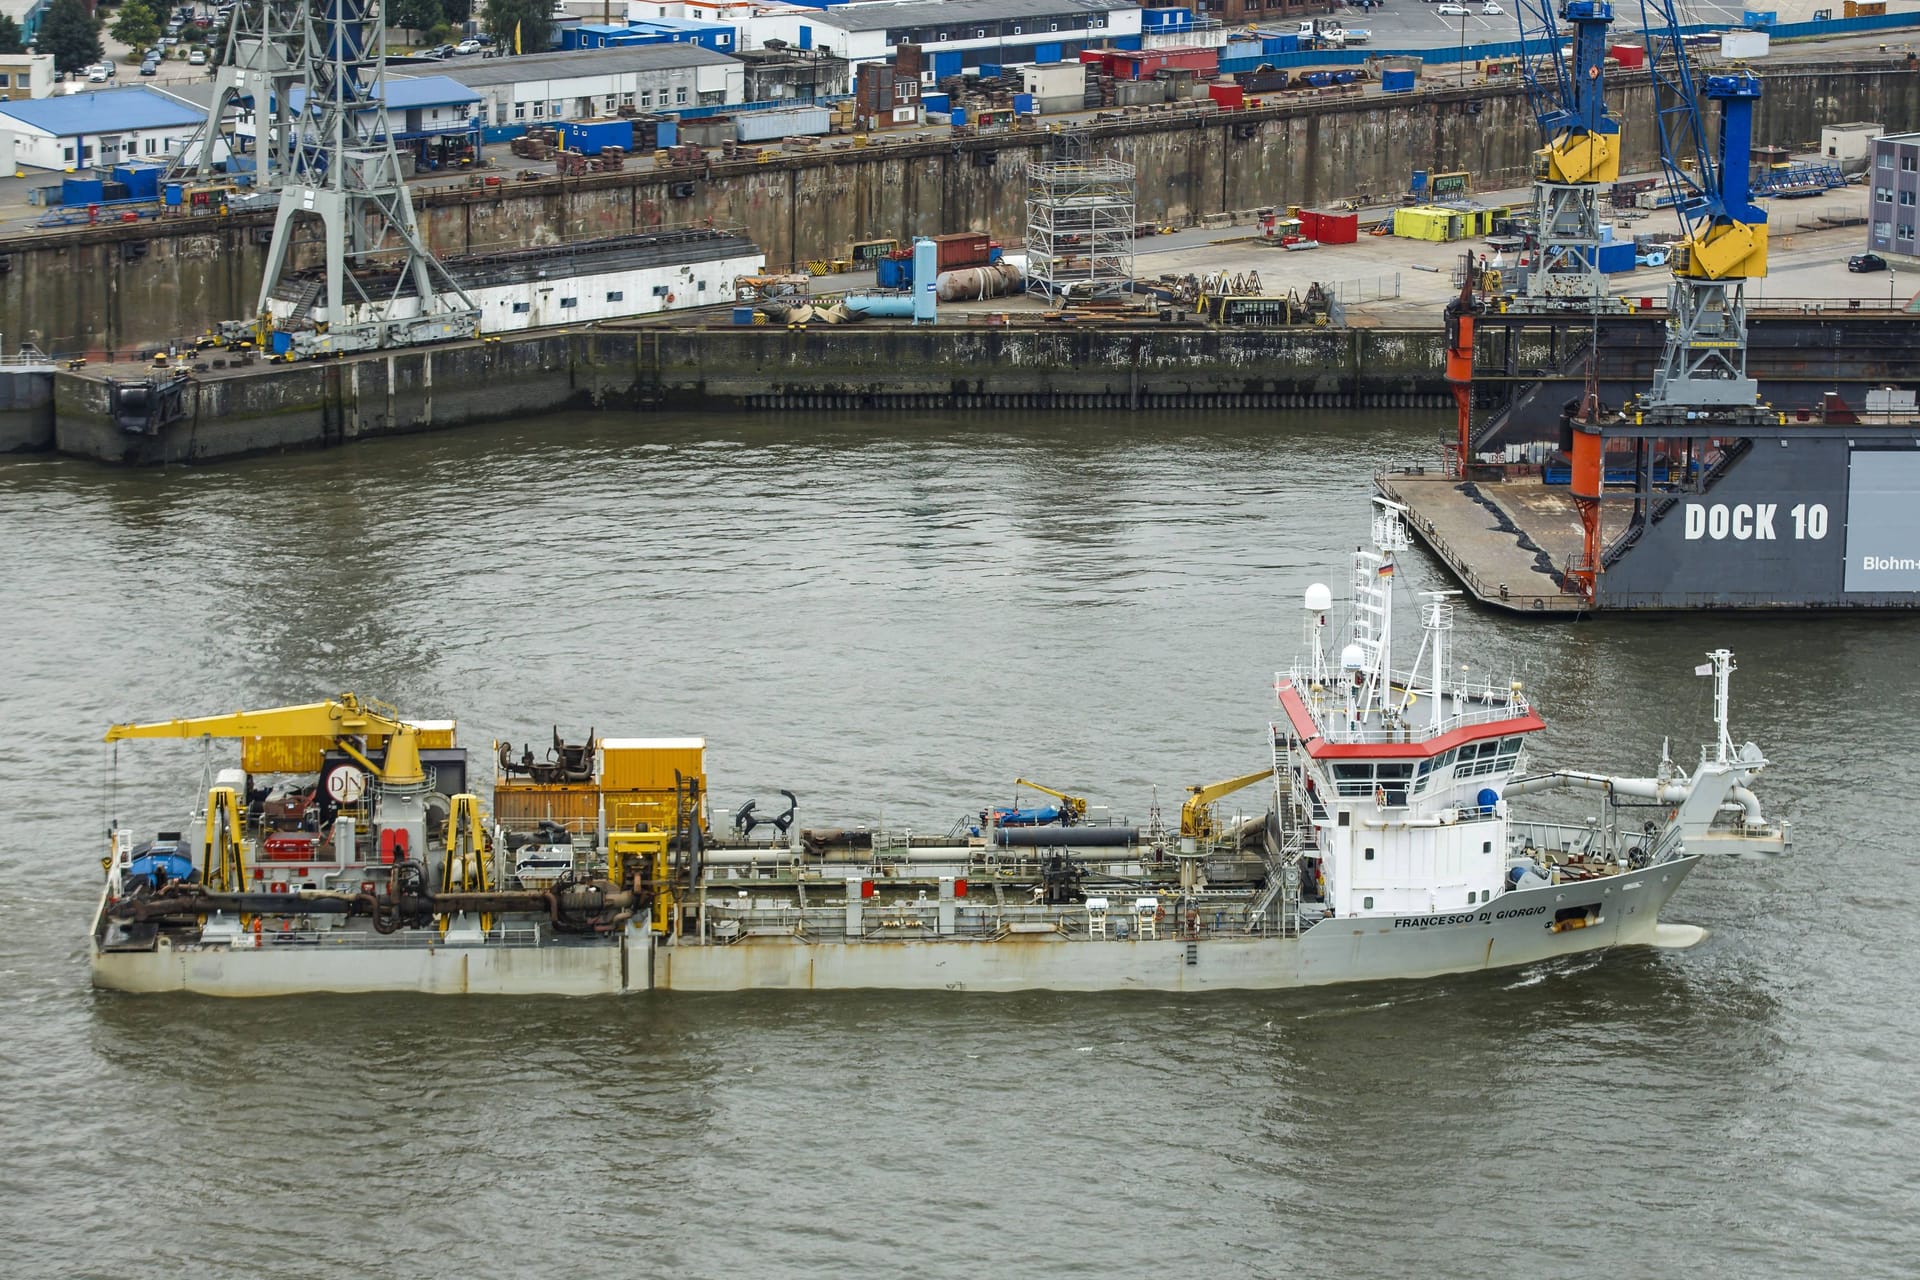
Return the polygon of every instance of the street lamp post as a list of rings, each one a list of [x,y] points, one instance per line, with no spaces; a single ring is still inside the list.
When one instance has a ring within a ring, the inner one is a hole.
[[[1889,310],[1895,309],[1895,305],[1897,273],[1895,269],[1889,266]]]

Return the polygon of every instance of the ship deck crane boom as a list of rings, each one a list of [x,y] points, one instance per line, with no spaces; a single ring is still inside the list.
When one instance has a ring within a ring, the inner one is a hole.
[[[425,780],[419,756],[419,729],[398,718],[393,709],[362,701],[349,692],[336,700],[223,715],[138,724],[115,724],[106,733],[105,742],[137,739],[253,738],[257,737],[318,738],[339,746],[388,786],[413,787]],[[350,739],[371,737],[386,739],[386,753],[383,763],[374,764]]]
[[[1182,806],[1180,832],[1182,837],[1208,838],[1215,832],[1209,808],[1216,801],[1261,781],[1270,781],[1274,776],[1273,768],[1269,767],[1252,773],[1210,784],[1193,786],[1188,789],[1188,796]]]
[[[1069,825],[1085,820],[1088,804],[1087,798],[1069,794],[1047,787],[1024,778],[1020,778],[1015,781],[1015,787],[1026,787],[1057,799],[1066,813]]]

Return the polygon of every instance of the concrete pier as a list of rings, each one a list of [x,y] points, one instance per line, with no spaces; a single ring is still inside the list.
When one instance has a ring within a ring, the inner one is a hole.
[[[1409,508],[1407,524],[1424,545],[1443,562],[1475,599],[1492,606],[1520,613],[1575,616],[1590,608],[1583,597],[1563,589],[1559,573],[1581,550],[1582,528],[1568,489],[1543,486],[1537,476],[1512,481],[1463,481],[1435,473],[1387,473],[1375,481],[1382,495]],[[1618,513],[1608,511],[1607,535],[1617,534]]]

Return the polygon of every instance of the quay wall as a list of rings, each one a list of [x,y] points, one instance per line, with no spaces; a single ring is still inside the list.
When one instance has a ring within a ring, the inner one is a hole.
[[[416,195],[424,234],[435,253],[451,256],[698,223],[744,227],[775,266],[841,256],[855,241],[975,228],[1016,243],[1023,235],[1028,166],[1052,156],[1050,133],[1028,129],[967,138],[875,134],[872,145],[782,154],[768,162],[740,161],[522,182],[508,174],[501,186],[423,190]],[[1264,206],[1397,198],[1415,169],[1471,171],[1482,190],[1525,185],[1536,132],[1525,94],[1517,85],[1446,88],[1443,70],[1419,94],[1291,97],[1248,111],[1225,113],[1198,107],[1150,110],[1086,127],[1093,154],[1136,164],[1140,221],[1182,226]],[[259,210],[239,215],[0,234],[0,331],[59,355],[125,349],[198,332],[213,322],[252,315],[273,215]],[[1834,120],[1875,120],[1895,131],[1920,127],[1920,73],[1886,56],[1842,62],[1764,67],[1766,92],[1756,114],[1755,142],[1804,147]],[[1657,165],[1652,94],[1645,77],[1628,73],[1609,88],[1624,130],[1627,169],[1644,171]],[[318,245],[308,238],[298,248],[309,262]]]
[[[1444,337],[1438,330],[1227,330],[1196,327],[983,327],[918,329],[650,328],[543,333],[495,341],[459,343],[324,363],[258,366],[196,377],[186,390],[182,415],[151,435],[131,433],[114,420],[108,379],[98,368],[53,374],[56,448],[63,453],[131,466],[202,461],[573,410],[738,409],[808,410],[1015,409],[1194,409],[1439,408],[1448,402],[1443,383]]]

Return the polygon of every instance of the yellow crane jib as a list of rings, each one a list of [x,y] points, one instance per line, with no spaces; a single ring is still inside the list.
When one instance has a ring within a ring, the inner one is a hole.
[[[1015,787],[1025,787],[1049,796],[1059,801],[1062,808],[1069,817],[1069,825],[1084,819],[1087,811],[1088,802],[1085,797],[1072,795],[1047,787],[1024,778],[1020,778],[1015,781]]]
[[[1188,798],[1182,805],[1180,833],[1182,837],[1208,839],[1216,834],[1211,813],[1211,805],[1219,799],[1273,776],[1271,768],[1211,784],[1191,786],[1188,790]]]
[[[224,739],[299,738],[329,741],[340,747],[371,773],[390,786],[416,786],[425,781],[419,755],[419,730],[398,718],[391,708],[364,702],[349,693],[325,702],[143,724],[116,724],[107,731],[104,740],[220,738]],[[385,765],[375,765],[348,740],[357,737],[386,739]]]

